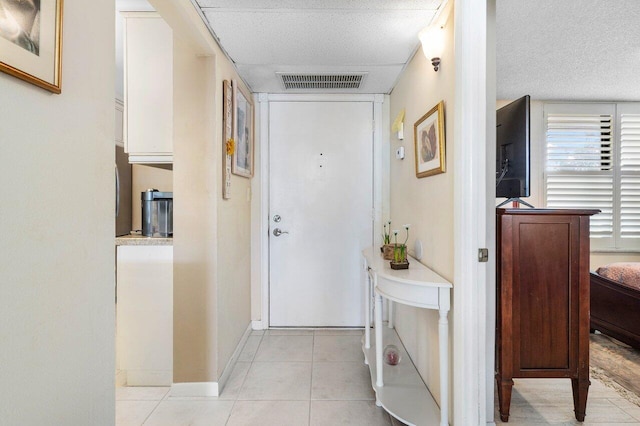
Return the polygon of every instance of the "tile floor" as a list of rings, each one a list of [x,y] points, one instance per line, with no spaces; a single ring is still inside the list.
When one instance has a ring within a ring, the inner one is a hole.
[[[589,390],[585,422],[581,423],[576,421],[574,416],[571,386],[570,379],[514,379],[515,384],[513,389],[509,423],[501,423],[497,408],[495,414],[496,424],[513,426],[560,425],[616,425],[620,424],[633,425],[640,425],[640,406],[631,403],[622,397],[616,392],[595,379],[591,378],[591,385]]]
[[[362,330],[270,330],[255,332],[248,339],[231,376],[221,395],[216,398],[182,398],[169,396],[169,387],[120,387],[116,389],[116,426],[179,426],[183,425],[276,426],[296,425],[325,426],[351,425],[356,426],[403,425],[375,405],[368,369],[364,364],[360,341]],[[557,424],[566,425],[578,424],[573,417],[570,381],[554,379],[515,380],[509,426]],[[630,403],[593,378],[584,425],[640,424],[640,407]]]
[[[218,398],[181,398],[169,396],[169,387],[121,387],[116,389],[116,426],[141,426],[220,425],[297,426],[354,425],[370,426],[397,425],[383,409],[376,407],[368,369],[364,362],[361,346],[362,330],[271,330],[254,332],[248,339],[228,382]]]

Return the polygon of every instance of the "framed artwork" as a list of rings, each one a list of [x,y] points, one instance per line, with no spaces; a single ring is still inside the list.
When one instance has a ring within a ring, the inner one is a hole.
[[[0,71],[4,72],[57,94],[61,93],[61,57],[63,0],[0,0]]]
[[[254,150],[254,108],[250,97],[244,92],[234,80],[233,90],[234,96],[234,135],[235,147],[232,162],[232,173],[245,177],[251,178],[253,174]]]
[[[444,123],[444,104],[442,100],[414,124],[415,159],[416,171],[416,176],[420,178],[445,172],[445,146]]]
[[[233,136],[233,114],[234,110],[233,99],[232,85],[230,81],[224,79],[223,84],[223,136],[222,140],[224,164],[223,165],[223,199],[229,199],[231,196],[231,179],[232,157],[235,147]]]

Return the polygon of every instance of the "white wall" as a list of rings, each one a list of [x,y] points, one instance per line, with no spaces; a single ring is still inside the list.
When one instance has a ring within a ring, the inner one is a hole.
[[[222,108],[223,103],[222,90],[223,80],[233,80],[244,88],[245,93],[251,93],[241,80],[231,62],[218,50],[216,55],[215,104],[219,108],[215,109],[214,140],[214,164],[219,165],[216,169],[216,181],[215,195],[218,202],[217,206],[218,290],[219,354],[218,375],[222,374],[243,334],[251,321],[251,180],[234,174],[231,178],[231,199],[222,200],[222,167],[223,163]]]
[[[400,229],[403,236],[402,224],[411,224],[408,247],[411,254],[416,238],[422,241],[424,252],[421,262],[437,272],[448,280],[453,281],[453,181],[452,158],[454,94],[453,16],[451,12],[445,27],[445,47],[440,70],[436,73],[421,51],[418,51],[407,67],[390,96],[390,115],[392,122],[402,108],[406,109],[404,138],[401,142],[392,133],[390,147],[390,217],[393,229]],[[396,327],[399,335],[423,378],[436,399],[440,400],[438,346],[438,311],[398,306],[396,317]],[[414,123],[441,100],[444,100],[446,152],[446,173],[417,179],[415,170]],[[404,160],[395,159],[394,151],[400,146],[404,146],[406,156]]]
[[[174,351],[174,383],[189,382],[216,382],[218,357],[217,327],[217,239],[215,186],[217,169],[214,162],[213,145],[213,136],[207,133],[207,110],[213,106],[211,94],[206,90],[209,70],[212,58],[198,57],[188,42],[181,39],[178,31],[174,30]]]
[[[0,176],[2,184],[0,210],[0,322],[0,423],[8,425],[113,425],[115,420],[114,375],[115,278],[114,273],[114,77],[114,0],[94,1],[89,8],[82,0],[65,0],[64,8],[62,95],[55,95],[0,72],[0,138],[2,142]]]
[[[217,383],[250,322],[250,234],[251,214],[249,194],[250,180],[232,175],[232,199],[222,200],[222,81],[233,79],[247,91],[232,65],[208,32],[190,0],[152,0],[152,4],[174,30],[174,169],[173,173],[174,195],[174,383]]]

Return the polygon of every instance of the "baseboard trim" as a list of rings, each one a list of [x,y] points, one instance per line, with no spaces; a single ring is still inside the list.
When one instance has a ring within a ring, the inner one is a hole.
[[[219,396],[219,387],[218,382],[188,382],[186,383],[172,383],[170,391],[170,396],[179,397],[215,397]]]
[[[253,321],[251,322],[251,326],[252,330],[263,330],[267,328],[264,325],[262,320],[256,320],[258,321]]]
[[[252,331],[252,322],[247,327],[237,346],[217,382],[197,382],[175,383],[171,384],[170,396],[179,397],[215,397],[219,396],[230,376],[242,350],[246,342]]]
[[[223,390],[236,364],[241,352],[245,345],[252,331],[252,322],[248,326],[240,340],[227,364],[224,369],[219,379],[219,388],[220,392]]]

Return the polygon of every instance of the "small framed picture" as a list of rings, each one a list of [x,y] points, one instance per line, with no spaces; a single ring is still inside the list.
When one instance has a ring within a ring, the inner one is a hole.
[[[42,1],[38,0],[0,0],[0,71],[4,72],[57,94],[61,93],[61,57],[63,0]]]
[[[234,80],[233,90],[234,96],[234,133],[235,147],[232,162],[232,173],[241,176],[251,178],[253,174],[254,150],[254,110],[252,101],[250,96],[243,91]]]
[[[414,124],[415,159],[416,171],[416,176],[420,178],[445,172],[446,163],[445,158],[444,110],[444,104],[442,100]]]

